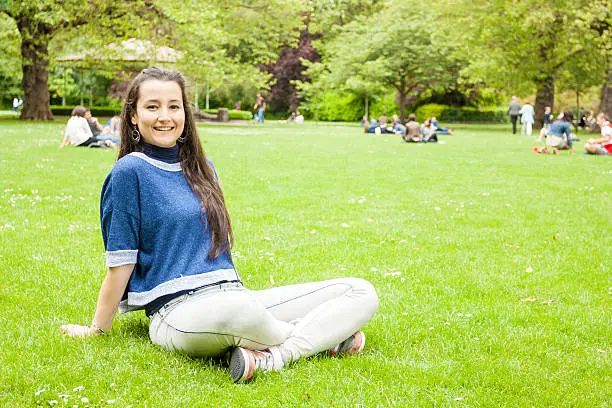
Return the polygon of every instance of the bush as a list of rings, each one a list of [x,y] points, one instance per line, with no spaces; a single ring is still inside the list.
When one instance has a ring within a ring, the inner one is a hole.
[[[236,110],[228,110],[228,115],[230,120],[249,120],[253,119],[252,113],[248,111]],[[201,109],[201,111],[207,113],[216,115],[218,110],[219,109]]]
[[[93,106],[89,108],[91,111],[93,116],[111,117],[115,115],[120,113],[121,109],[114,106]],[[51,111],[54,115],[63,116],[71,116],[72,111],[74,108],[74,106],[68,106],[50,105]]]
[[[416,109],[415,113],[417,117],[417,121],[421,123],[428,118],[435,117],[442,122],[442,112],[449,107],[445,105],[437,104],[426,104],[421,106]]]
[[[479,109],[471,107],[464,107],[458,108],[437,104],[426,104],[416,109],[417,121],[422,122],[426,119],[435,116],[441,122],[470,123],[505,123],[509,120],[505,109]]]
[[[304,114],[308,119],[313,119],[317,118],[322,121],[335,121],[358,122],[363,114],[363,101],[354,95],[332,91],[328,91],[317,96],[317,102],[309,104],[311,106],[304,105],[300,106],[300,112]]]
[[[90,109],[93,116],[110,117],[120,113],[121,109],[115,106],[92,106]],[[252,119],[252,114],[247,111],[243,111],[229,110],[228,112],[230,120],[248,120]],[[66,106],[52,105],[51,110],[54,115],[63,116],[70,116],[74,107],[75,106]],[[216,115],[217,113],[217,109],[205,109],[201,111]]]

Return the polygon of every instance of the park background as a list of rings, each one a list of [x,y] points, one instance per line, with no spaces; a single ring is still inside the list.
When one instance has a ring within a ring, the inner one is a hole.
[[[580,130],[577,155],[543,156],[529,153],[535,138],[511,134],[505,114],[510,95],[534,101],[539,119],[547,104],[557,111],[581,108],[610,111],[610,2],[602,1],[575,3],[560,1],[436,1],[425,4],[409,1],[233,1],[204,2],[134,1],[26,1],[0,1],[0,68],[2,104],[8,109],[15,95],[26,101],[20,113],[0,112],[0,276],[0,406],[143,406],[315,406],[319,407],[430,406],[610,406],[612,372],[610,362],[610,244],[612,168],[609,159],[579,154],[587,135]],[[247,109],[261,90],[268,96],[270,123],[230,125],[202,123],[197,126],[206,150],[219,172],[237,236],[234,256],[239,273],[251,289],[350,275],[370,279],[380,295],[381,309],[364,329],[368,342],[362,356],[339,359],[316,357],[236,387],[222,362],[193,359],[158,349],[148,341],[146,317],[141,313],[119,316],[110,335],[82,342],[60,336],[58,327],[67,322],[87,324],[95,307],[97,291],[106,271],[98,217],[99,190],[117,155],[110,149],[58,149],[67,112],[77,103],[95,107],[103,119],[121,108],[120,96],[133,74],[144,67],[155,64],[181,69],[190,81],[190,97],[201,110],[231,107],[239,99]],[[418,112],[420,121],[433,113],[456,128],[454,136],[442,136],[439,144],[405,144],[395,135],[366,135],[356,123],[366,111],[371,115],[403,113]],[[308,117],[306,125],[279,124],[276,120],[297,108]],[[137,40],[146,52],[125,52]]]
[[[16,95],[24,100],[22,119],[52,119],[52,110],[62,115],[77,103],[90,106],[101,117],[119,110],[123,93],[134,74],[148,64],[176,67],[189,77],[194,105],[201,109],[231,108],[241,100],[246,111],[254,105],[256,92],[263,92],[267,99],[269,117],[286,117],[297,108],[308,118],[326,121],[359,121],[363,115],[398,114],[404,118],[408,111],[417,111],[420,121],[432,115],[445,122],[502,122],[508,118],[505,114],[511,94],[532,102],[536,111],[536,129],[541,126],[545,105],[557,112],[579,109],[610,112],[612,104],[612,45],[610,0],[572,1],[441,0],[425,3],[408,0],[369,0],[254,1],[247,3],[235,0],[201,1],[134,0],[112,3],[100,0],[27,2],[4,0],[0,1],[0,102],[8,108]]]

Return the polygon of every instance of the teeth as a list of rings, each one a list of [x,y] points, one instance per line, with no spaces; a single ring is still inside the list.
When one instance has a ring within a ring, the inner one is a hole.
[[[156,128],[156,130],[161,131],[166,131],[171,130],[171,127],[158,127],[160,128]]]

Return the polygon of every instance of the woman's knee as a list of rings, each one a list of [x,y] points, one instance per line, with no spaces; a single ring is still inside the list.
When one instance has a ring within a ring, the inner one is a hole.
[[[360,278],[351,277],[349,278],[345,278],[346,282],[351,285],[353,294],[359,297],[359,302],[366,308],[370,310],[372,314],[378,309],[379,299],[375,288],[372,283],[367,280]]]

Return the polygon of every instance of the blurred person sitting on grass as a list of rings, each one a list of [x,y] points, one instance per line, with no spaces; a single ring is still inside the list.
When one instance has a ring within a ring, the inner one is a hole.
[[[431,119],[427,118],[421,126],[420,129],[421,136],[421,140],[424,142],[438,142],[438,139],[436,133],[436,127],[431,123]]]
[[[67,146],[69,144],[80,147],[88,147],[92,146],[99,147],[110,147],[110,142],[101,142],[95,138],[91,131],[88,121],[85,117],[87,110],[83,106],[77,105],[73,110],[70,118],[64,130],[64,136],[60,148]]]
[[[393,131],[397,134],[398,133],[403,137],[405,136],[406,132],[406,128],[402,123],[398,115],[393,115],[392,118],[392,127]]]
[[[408,121],[406,124],[406,132],[402,135],[403,141],[410,143],[416,143],[421,142],[421,138],[420,127],[419,123],[416,120],[416,115],[411,113],[408,117]]]
[[[290,362],[324,352],[332,355],[360,353],[365,344],[365,335],[360,329],[373,315],[379,306],[376,291],[368,281],[357,278],[340,278],[255,291],[246,289],[234,266],[231,254],[233,234],[229,216],[215,169],[204,153],[185,93],[185,79],[180,72],[150,67],[142,71],[131,83],[122,113],[122,139],[118,159],[103,185],[100,204],[101,226],[108,270],[99,292],[96,310],[90,325],[63,325],[60,330],[68,336],[83,337],[109,334],[116,310],[125,312],[144,309],[150,319],[149,336],[154,344],[195,357],[223,356],[230,351],[229,370],[234,382],[248,382],[256,371],[264,372],[281,369]]]
[[[599,155],[612,155],[612,126],[610,123],[609,118],[605,113],[601,112],[596,116],[596,121],[601,130],[601,138],[596,139],[592,138],[585,144],[584,148],[588,154]]]
[[[436,117],[435,116],[430,119],[431,123],[434,127],[437,135],[453,135],[454,131],[452,128],[447,128],[439,126],[439,124]]]
[[[100,124],[97,118],[92,116],[91,110],[86,108],[85,118],[87,121],[94,137],[99,141],[108,141],[112,142],[112,147],[116,147],[120,142],[119,138],[111,134],[111,130],[110,126],[103,128]]]
[[[550,130],[541,132],[540,136],[541,138],[544,134],[546,138],[546,145],[552,148],[552,151],[547,148],[537,147],[532,148],[532,153],[548,153],[559,154],[559,150],[570,150],[570,154],[574,155],[571,133],[571,125],[573,117],[573,114],[570,110],[559,115],[557,119],[551,125]]]

